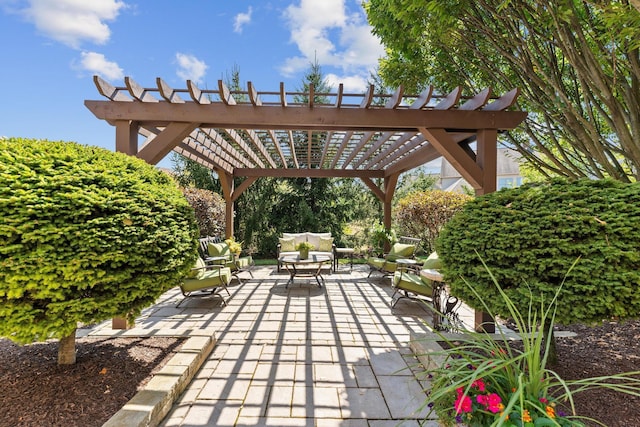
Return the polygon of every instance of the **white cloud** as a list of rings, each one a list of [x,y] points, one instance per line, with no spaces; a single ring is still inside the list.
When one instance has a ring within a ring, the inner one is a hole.
[[[126,3],[116,0],[29,0],[29,7],[21,11],[36,27],[40,31],[47,36],[73,48],[79,48],[82,42],[87,41],[99,44],[104,44],[109,40],[111,32],[105,21],[114,21]]]
[[[119,67],[117,63],[107,60],[103,54],[92,52],[82,52],[80,64],[82,69],[89,71],[93,74],[97,74],[108,80],[122,80],[124,77],[123,69]]]
[[[234,21],[234,32],[238,33],[242,33],[243,27],[251,22],[252,11],[252,7],[249,7],[247,12],[245,13],[240,13],[235,16]]]
[[[197,83],[201,82],[205,74],[208,67],[205,62],[200,60],[194,56],[182,53],[176,53],[176,60],[178,64],[178,69],[176,73],[179,77],[185,80],[191,80]]]
[[[336,90],[338,86],[341,82],[344,87],[344,92],[349,93],[361,93],[365,92],[369,85],[368,76],[358,75],[353,75],[337,76],[336,74],[330,73],[325,76],[326,81]]]
[[[297,45],[300,55],[286,59],[280,69],[284,75],[290,76],[309,67],[316,59],[321,66],[331,66],[342,70],[346,73],[358,76],[363,75],[367,76],[377,66],[378,58],[384,56],[384,49],[377,37],[373,35],[366,21],[366,17],[361,6],[356,10],[348,10],[344,0],[300,0],[299,4],[289,6],[286,10],[284,16],[291,35],[291,41]]]

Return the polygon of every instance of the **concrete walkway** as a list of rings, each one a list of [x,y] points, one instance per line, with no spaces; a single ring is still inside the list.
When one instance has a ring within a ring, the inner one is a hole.
[[[217,344],[185,391],[177,400],[161,426],[280,426],[351,427],[438,426],[436,421],[426,419],[424,384],[416,378],[419,366],[409,347],[410,335],[428,332],[427,322],[432,314],[420,304],[402,299],[393,310],[389,307],[391,288],[389,278],[367,278],[367,266],[355,266],[352,272],[346,265],[337,273],[325,274],[325,287],[319,288],[313,279],[298,279],[286,290],[287,272],[276,273],[275,267],[258,267],[253,270],[254,279],[243,273],[243,283],[232,282],[227,306],[221,306],[219,298],[192,298],[178,309],[174,306],[182,298],[176,288],[165,294],[156,305],[146,310],[136,323],[136,328],[125,334],[140,335],[146,332],[150,335],[214,336]]]

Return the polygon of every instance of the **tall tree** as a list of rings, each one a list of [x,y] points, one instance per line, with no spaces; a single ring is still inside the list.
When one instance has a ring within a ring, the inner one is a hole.
[[[386,83],[416,90],[432,83],[442,91],[460,85],[474,92],[488,86],[502,92],[518,86],[523,92],[519,99],[520,107],[530,113],[521,131],[509,133],[505,142],[512,144],[535,168],[546,176],[559,175],[570,177],[610,177],[627,182],[640,178],[640,58],[639,54],[640,14],[627,0],[605,1],[589,0],[368,0],[364,3],[371,23],[387,48],[388,56],[381,61],[380,72]]]

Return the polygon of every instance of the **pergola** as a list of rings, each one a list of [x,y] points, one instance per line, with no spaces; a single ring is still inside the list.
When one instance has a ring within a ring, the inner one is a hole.
[[[259,177],[306,177],[310,178],[347,177],[361,179],[384,204],[384,226],[391,227],[391,202],[400,174],[443,156],[479,194],[495,191],[497,139],[498,132],[514,129],[525,119],[527,112],[506,110],[516,102],[520,90],[514,89],[498,97],[492,97],[490,87],[470,97],[462,97],[459,86],[445,95],[435,95],[431,86],[420,94],[407,95],[400,86],[392,95],[374,93],[373,85],[363,94],[345,93],[341,83],[335,93],[316,93],[311,84],[307,93],[287,92],[282,82],[277,92],[259,92],[250,81],[246,91],[232,91],[219,79],[217,89],[202,89],[188,79],[184,89],[174,89],[159,77],[155,87],[143,87],[129,77],[124,78],[125,86],[115,86],[94,75],[97,90],[108,100],[86,100],[85,105],[97,118],[105,120],[116,128],[116,151],[136,156],[155,165],[172,150],[216,172],[221,182],[226,206],[226,235],[233,235],[234,201]],[[234,182],[236,177],[244,178],[236,188]],[[139,145],[139,134],[145,141]]]

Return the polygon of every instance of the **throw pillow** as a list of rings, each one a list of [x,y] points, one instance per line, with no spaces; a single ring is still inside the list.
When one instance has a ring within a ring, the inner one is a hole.
[[[216,256],[220,256],[229,257],[230,253],[228,245],[225,243],[209,243],[208,246],[208,250],[209,256],[216,257]]]
[[[205,272],[205,268],[202,268],[206,265],[202,258],[198,257],[195,264],[193,269],[191,269],[187,277],[187,278],[192,279],[197,279],[201,278],[204,274]]]
[[[325,237],[321,237],[319,241],[318,251],[325,252],[330,252],[332,251],[333,239],[332,237],[329,238]]]
[[[291,252],[295,251],[295,238],[291,237],[292,238],[279,238],[279,242],[281,246],[280,250],[282,251],[280,252]]]
[[[442,264],[436,252],[434,252],[424,261],[423,268],[426,269],[432,269],[436,270],[440,269]]]
[[[393,262],[401,258],[407,258],[412,256],[415,250],[415,245],[398,243],[395,243],[392,247],[388,255],[386,256],[386,260]]]

